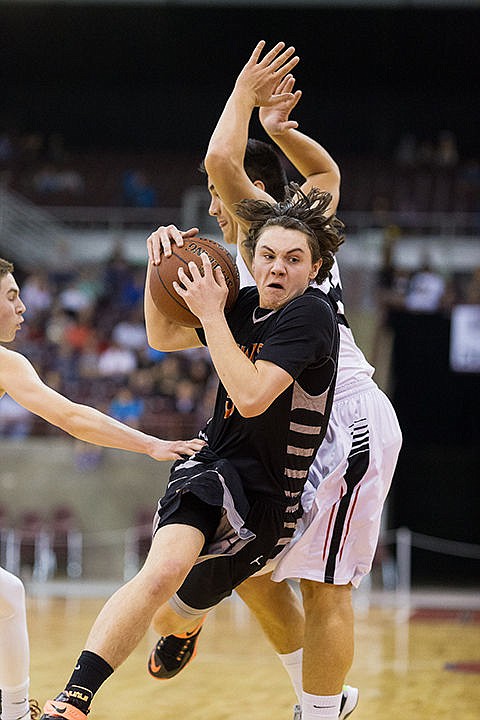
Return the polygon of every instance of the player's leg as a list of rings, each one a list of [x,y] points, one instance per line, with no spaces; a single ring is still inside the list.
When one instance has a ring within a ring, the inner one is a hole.
[[[351,595],[351,585],[336,585],[301,579],[301,585],[305,614],[305,627],[303,669],[303,689],[302,708],[303,720],[324,717],[338,717],[340,713],[345,679],[353,661],[354,647],[354,620]]]
[[[20,718],[30,718],[29,703],[29,644],[28,640],[24,588],[20,579],[0,567],[0,687],[2,694],[2,720],[16,720]]]
[[[158,528],[144,566],[134,578],[115,593],[107,602],[96,619],[88,637],[85,647],[63,692],[53,701],[48,701],[44,710],[43,720],[62,717],[68,720],[83,720],[86,716],[94,694],[115,669],[125,660],[145,634],[158,607],[164,604],[180,586],[200,553],[205,539],[203,533],[196,528],[186,525],[173,524]]]
[[[196,655],[198,641],[207,613],[186,617],[177,613],[168,602],[156,611],[152,624],[153,630],[159,635],[159,639],[150,654],[147,665],[148,670],[151,676],[157,679],[171,679],[187,666]]]
[[[299,596],[287,581],[272,582],[270,573],[263,575],[253,576],[237,587],[236,591],[254,615],[289,676],[300,704],[302,699],[302,672],[304,625],[304,612],[301,600]]]
[[[301,600],[291,585],[286,582],[275,583],[271,581],[271,573],[263,575],[253,576],[237,587],[236,591],[256,617],[269,641],[278,654],[287,654],[295,652],[303,646],[304,614]]]
[[[249,520],[257,536],[234,554],[209,559],[195,566],[168,605],[160,608],[155,615],[152,626],[161,637],[149,655],[148,672],[157,679],[168,679],[178,674],[196,655],[198,640],[207,612],[231,593],[233,588],[238,589],[258,566],[266,571],[266,559],[275,546],[284,522],[284,510],[269,503],[257,502],[250,511]],[[277,597],[281,617],[276,617],[273,631],[280,642],[283,609],[293,602],[298,622],[288,643],[297,650],[301,647],[303,614],[299,600],[286,584],[284,592],[290,597],[290,602],[284,601],[281,590],[276,590],[270,580],[258,578],[258,586],[267,589],[266,607],[274,594]],[[254,597],[254,584],[250,595]],[[262,605],[259,599],[258,608]]]

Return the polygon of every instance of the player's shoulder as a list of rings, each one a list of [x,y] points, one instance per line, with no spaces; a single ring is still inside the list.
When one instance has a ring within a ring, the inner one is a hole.
[[[0,345],[0,384],[1,386],[2,371],[8,368],[15,366],[20,367],[25,366],[30,364],[28,360],[23,355],[18,352]]]
[[[316,286],[309,286],[302,295],[295,298],[289,304],[291,304],[292,308],[300,309],[303,311],[317,312],[332,314],[332,311],[330,303],[326,294]]]

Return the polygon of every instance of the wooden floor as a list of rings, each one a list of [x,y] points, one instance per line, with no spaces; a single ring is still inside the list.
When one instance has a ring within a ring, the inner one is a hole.
[[[232,599],[225,602],[211,614],[202,634],[197,658],[181,675],[171,681],[156,681],[146,674],[146,659],[155,639],[150,632],[134,653],[97,694],[90,717],[94,720],[140,720],[153,718],[175,720],[291,720],[295,698],[284,670],[239,599]],[[356,657],[348,681],[360,687],[360,704],[351,719],[364,720],[479,720],[480,716],[480,612],[444,613],[419,612],[416,619],[390,606],[370,606],[356,612]],[[28,607],[31,648],[31,694],[42,703],[63,688],[103,599],[30,597]],[[448,664],[467,664],[463,672],[446,669]]]

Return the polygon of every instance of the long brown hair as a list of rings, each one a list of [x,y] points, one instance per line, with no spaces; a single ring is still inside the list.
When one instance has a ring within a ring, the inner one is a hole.
[[[326,278],[333,265],[334,255],[344,240],[342,232],[344,225],[335,215],[325,215],[333,197],[329,193],[321,191],[317,188],[312,188],[306,195],[296,183],[291,183],[286,190],[286,200],[274,204],[263,200],[245,199],[236,205],[235,209],[238,216],[250,223],[250,229],[243,243],[252,258],[259,238],[265,228],[275,226],[298,230],[306,235],[313,263],[323,260],[315,280],[320,283]]]

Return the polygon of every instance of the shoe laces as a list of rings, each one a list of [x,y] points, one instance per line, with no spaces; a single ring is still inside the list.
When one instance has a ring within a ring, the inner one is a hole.
[[[173,665],[176,662],[181,662],[182,658],[190,648],[196,638],[196,634],[191,637],[184,638],[180,638],[174,635],[166,636],[162,636],[157,644],[157,650],[161,655],[162,662],[167,666],[170,661]]]

